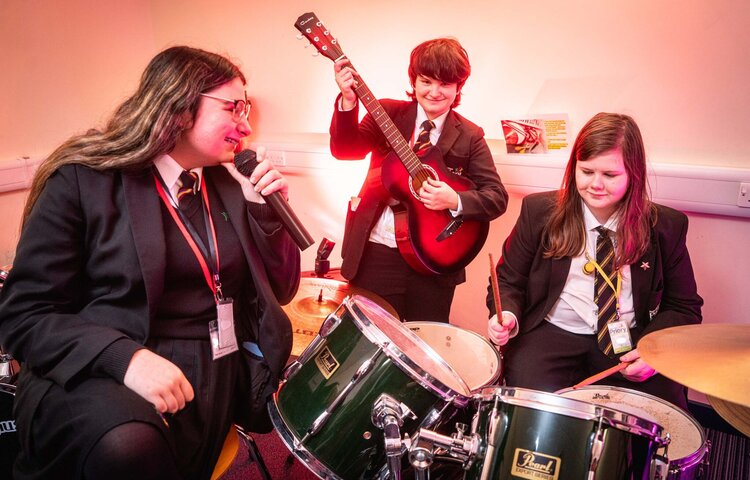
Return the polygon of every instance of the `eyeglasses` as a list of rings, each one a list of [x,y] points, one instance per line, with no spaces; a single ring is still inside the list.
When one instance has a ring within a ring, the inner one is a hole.
[[[232,109],[233,120],[238,123],[247,119],[252,107],[251,102],[247,98],[246,91],[245,94],[245,99],[234,100],[202,93],[199,95],[209,98],[234,104]]]

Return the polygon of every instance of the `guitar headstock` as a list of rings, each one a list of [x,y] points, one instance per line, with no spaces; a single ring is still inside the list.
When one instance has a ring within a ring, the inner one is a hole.
[[[344,55],[336,39],[331,36],[329,32],[313,12],[309,12],[300,16],[295,23],[295,26],[308,41],[316,47],[317,51],[333,61],[335,61]]]

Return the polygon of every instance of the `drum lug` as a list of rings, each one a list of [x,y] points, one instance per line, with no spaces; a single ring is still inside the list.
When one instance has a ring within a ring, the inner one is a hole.
[[[654,455],[651,465],[650,480],[664,480],[668,477],[669,463],[666,456],[659,455]]]
[[[591,461],[588,476],[588,480],[594,480],[596,477],[596,471],[603,452],[604,444],[604,429],[602,428],[602,424],[604,417],[600,415],[595,434],[593,439],[591,451]]]
[[[342,321],[340,317],[336,315],[337,311],[328,315],[325,319],[321,325],[319,329],[319,336],[324,338],[328,336],[332,331],[336,329]]]

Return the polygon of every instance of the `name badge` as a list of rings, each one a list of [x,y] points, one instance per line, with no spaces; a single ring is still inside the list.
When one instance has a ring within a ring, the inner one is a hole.
[[[217,304],[217,320],[212,320],[209,324],[209,332],[212,350],[213,359],[215,360],[238,350],[238,346],[235,331],[233,315],[233,300],[230,298],[221,299]]]
[[[632,342],[629,329],[625,322],[621,320],[609,322],[608,328],[614,354],[618,354],[627,352],[633,349]]]

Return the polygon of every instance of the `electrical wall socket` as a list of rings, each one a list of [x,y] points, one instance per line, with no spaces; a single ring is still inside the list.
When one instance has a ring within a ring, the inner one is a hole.
[[[268,150],[266,152],[266,158],[270,159],[271,163],[276,167],[282,167],[286,166],[285,151]]]
[[[741,183],[740,186],[737,201],[737,205],[741,207],[750,208],[750,183]]]

